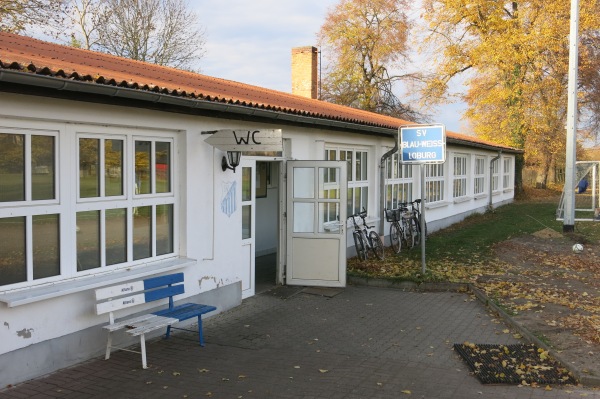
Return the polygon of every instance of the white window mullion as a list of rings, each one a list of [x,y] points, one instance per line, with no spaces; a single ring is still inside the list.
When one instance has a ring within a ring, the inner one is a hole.
[[[101,208],[100,213],[100,268],[106,266],[106,210]]]
[[[26,277],[27,275],[26,281],[33,281],[33,234],[32,230],[33,228],[32,215],[27,215],[25,223],[25,237],[26,243],[25,247],[26,255]]]
[[[152,257],[156,257],[157,255],[157,248],[156,232],[157,228],[156,221],[157,223],[156,216],[157,212],[156,211],[156,204],[151,205],[151,242],[150,244],[152,248]],[[252,181],[254,182],[254,178]]]
[[[25,139],[24,158],[24,173],[25,195],[25,201],[32,201],[32,177],[31,161],[32,157],[31,152],[31,134],[26,134],[24,138]]]

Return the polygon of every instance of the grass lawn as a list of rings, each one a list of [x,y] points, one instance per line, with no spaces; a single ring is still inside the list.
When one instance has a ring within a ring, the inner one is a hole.
[[[462,222],[429,235],[426,245],[426,258],[427,272],[423,275],[421,271],[421,250],[418,246],[410,250],[403,249],[399,255],[387,248],[385,261],[370,259],[362,262],[356,258],[348,259],[348,271],[350,275],[371,278],[384,278],[393,280],[466,282],[475,280],[478,276],[502,273],[507,266],[495,258],[492,249],[495,243],[533,233],[548,228],[562,234],[563,223],[554,219],[559,196],[546,193],[540,198],[532,195],[484,214],[472,215]],[[600,239],[600,223],[588,222],[577,222],[573,236],[574,241],[585,243],[598,243]]]

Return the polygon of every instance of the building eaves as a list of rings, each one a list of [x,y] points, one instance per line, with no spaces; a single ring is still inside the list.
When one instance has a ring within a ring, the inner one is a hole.
[[[290,121],[316,126],[330,126],[362,132],[366,134],[396,135],[398,127],[413,124],[407,121],[387,116],[255,86],[110,55],[46,42],[22,36],[0,32],[0,81],[44,87],[57,90],[63,90],[134,99],[156,103],[166,103],[176,106],[255,116]],[[502,146],[473,137],[447,132],[447,141],[488,148],[494,150],[502,149],[508,152],[521,152],[513,148]]]

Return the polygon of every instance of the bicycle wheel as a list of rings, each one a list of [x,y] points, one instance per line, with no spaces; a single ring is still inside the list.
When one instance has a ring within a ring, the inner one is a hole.
[[[384,250],[383,243],[379,235],[379,234],[374,231],[369,232],[369,239],[371,243],[371,249],[378,259],[383,260],[384,258]]]
[[[403,238],[407,248],[409,250],[413,247],[415,243],[414,238],[414,234],[410,221],[410,219],[403,219]]]
[[[414,217],[410,219],[411,230],[413,231],[414,241],[414,245],[420,245],[421,240],[420,227],[419,221],[416,216],[412,216]]]
[[[402,246],[402,231],[400,226],[398,222],[392,222],[390,226],[390,236],[391,246],[395,253],[400,253]]]
[[[353,231],[353,235],[357,257],[361,260],[365,260],[367,259],[367,255],[366,248],[361,232],[357,231]]]

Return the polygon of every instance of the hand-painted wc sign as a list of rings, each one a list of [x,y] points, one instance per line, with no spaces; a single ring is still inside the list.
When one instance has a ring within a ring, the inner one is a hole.
[[[223,129],[204,133],[213,133],[204,141],[207,143],[223,151],[261,152],[282,152],[283,148],[282,129],[276,129],[248,130],[241,129],[239,130]]]

